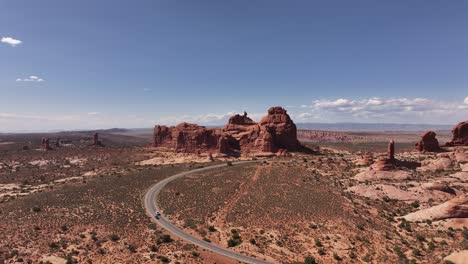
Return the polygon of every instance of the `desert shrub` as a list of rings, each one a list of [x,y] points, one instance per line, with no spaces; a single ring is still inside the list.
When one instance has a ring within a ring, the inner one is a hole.
[[[372,260],[372,258],[370,254],[368,253],[361,259],[365,262],[371,262]]]
[[[461,248],[464,250],[468,250],[468,241],[467,239],[463,239],[460,244]]]
[[[166,234],[161,237],[161,241],[164,243],[170,243],[174,241],[171,237],[170,235]]]
[[[318,250],[318,254],[321,255],[325,255],[326,253],[324,249],[323,248],[319,248]]]
[[[193,250],[195,246],[192,244],[186,244],[182,247],[183,249],[184,250],[189,251]]]
[[[251,244],[256,245],[256,240],[253,238],[252,237],[249,241]]]
[[[428,249],[429,251],[433,251],[435,249],[435,245],[431,240],[428,244]]]
[[[315,238],[315,245],[318,247],[322,247],[323,245],[319,239]]]
[[[419,208],[420,205],[418,201],[417,200],[413,202],[410,204],[410,205],[415,208]]]
[[[352,259],[356,259],[357,258],[356,254],[352,251],[349,252],[349,257]]]
[[[228,247],[234,247],[240,245],[242,241],[238,239],[234,239],[232,238],[228,240]]]
[[[157,250],[157,246],[155,245],[151,245],[149,249],[150,249],[151,252],[156,252]]]
[[[406,221],[406,219],[402,218],[402,222],[398,225],[398,227],[403,229],[407,231],[408,232],[412,232],[411,226],[410,222]]]
[[[185,227],[188,227],[192,229],[196,229],[197,227],[196,221],[192,219],[187,219],[185,222]]]
[[[211,232],[216,232],[216,228],[212,225],[208,227],[208,230]]]
[[[54,241],[54,242],[49,243],[49,247],[53,249],[55,249],[59,248],[59,244],[58,243]]]
[[[41,210],[41,207],[40,207],[36,205],[37,206],[33,206],[32,211],[37,213],[38,212],[42,211]]]
[[[170,259],[164,256],[159,256],[157,257],[160,261],[161,259],[161,262],[165,263],[169,263],[170,261]]]
[[[341,261],[342,259],[337,253],[333,253],[333,258],[338,261]]]
[[[314,257],[310,256],[307,256],[304,260],[304,262],[302,263],[307,264],[317,264],[317,263]]]
[[[405,254],[401,251],[400,247],[396,245],[394,248],[394,250],[401,262],[402,261],[403,263],[407,263],[408,261],[408,259]]]
[[[225,164],[228,166],[233,166],[233,163],[230,161],[229,161]]]
[[[136,253],[137,251],[137,247],[133,244],[129,244],[128,247],[129,251],[133,253]]]
[[[119,240],[121,238],[116,234],[112,234],[110,238],[111,238],[112,242],[113,240],[114,242]]]
[[[426,240],[424,236],[420,234],[417,234],[416,237],[417,240],[421,242],[424,242]]]

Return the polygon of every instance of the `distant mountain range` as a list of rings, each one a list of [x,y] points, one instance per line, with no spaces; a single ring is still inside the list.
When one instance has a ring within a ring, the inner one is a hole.
[[[432,130],[435,131],[450,131],[453,125],[425,124],[408,124],[386,123],[296,123],[298,129],[305,130],[337,131],[340,132],[412,132]],[[91,130],[80,129],[64,131],[59,129],[55,130],[41,131],[26,131],[4,132],[0,131],[0,133],[9,133],[13,134],[20,133],[47,133],[70,132],[96,132],[103,133],[126,134],[151,134],[154,128],[112,128],[110,129],[89,129]],[[223,127],[223,125],[216,126],[212,125],[208,125],[209,128]]]
[[[423,124],[408,124],[386,123],[296,123],[298,129],[309,130],[337,131],[356,132],[376,132],[409,131],[425,131],[429,130],[440,131],[444,131],[451,130],[452,125]]]

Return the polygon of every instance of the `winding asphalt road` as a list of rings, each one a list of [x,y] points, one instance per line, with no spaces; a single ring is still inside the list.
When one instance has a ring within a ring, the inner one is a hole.
[[[193,244],[210,251],[214,252],[232,259],[251,264],[266,264],[270,262],[243,255],[197,238],[183,231],[171,223],[168,218],[162,215],[157,220],[154,214],[160,210],[157,201],[157,197],[166,184],[172,181],[194,173],[201,172],[218,168],[227,167],[226,163],[220,165],[216,165],[193,170],[186,172],[174,175],[159,182],[152,186],[147,192],[144,199],[144,204],[147,215],[151,217],[153,221],[157,223],[171,233]],[[245,164],[246,163],[259,162],[257,161],[242,161],[233,163],[233,165]]]

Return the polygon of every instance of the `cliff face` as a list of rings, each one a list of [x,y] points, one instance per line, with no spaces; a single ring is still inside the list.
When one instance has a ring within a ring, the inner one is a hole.
[[[211,129],[193,124],[182,123],[174,127],[161,126],[157,125],[154,129],[154,133],[153,146],[158,147],[162,146],[173,149],[179,152],[195,153],[200,152],[217,152],[227,154],[238,154],[244,152],[275,152],[294,151],[299,150],[300,146],[297,136],[297,130],[296,126],[287,113],[287,111],[281,107],[273,107],[268,110],[268,115],[262,118],[260,124],[247,117],[247,113],[232,116],[224,127],[220,129]]]

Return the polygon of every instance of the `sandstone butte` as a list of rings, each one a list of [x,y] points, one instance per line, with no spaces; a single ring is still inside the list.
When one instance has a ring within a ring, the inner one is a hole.
[[[249,118],[245,112],[241,115],[237,114],[231,117],[226,125],[222,128],[216,128],[212,129],[194,124],[184,123],[172,127],[156,125],[154,129],[153,147],[164,147],[176,150],[177,152],[194,153],[208,152],[209,153],[220,153],[230,155],[239,155],[242,153],[271,153],[284,154],[289,151],[299,151],[302,147],[297,138],[297,128],[285,109],[281,107],[272,107],[268,110],[268,114],[258,123]]]
[[[436,138],[436,133],[432,131],[427,131],[421,136],[421,140],[417,143],[416,144],[416,149],[420,151],[421,152],[437,152],[441,150],[439,144],[438,140]]]
[[[447,146],[468,146],[468,120],[458,123],[452,130],[452,139],[451,141],[447,143]]]

